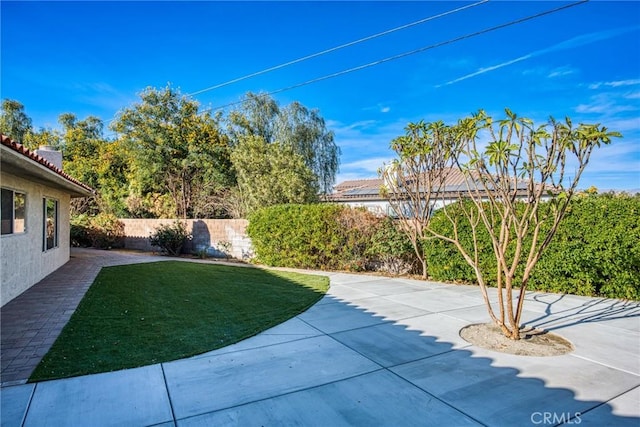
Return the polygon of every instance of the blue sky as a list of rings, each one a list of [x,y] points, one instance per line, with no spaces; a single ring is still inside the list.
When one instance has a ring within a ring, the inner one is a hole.
[[[342,151],[339,180],[374,177],[379,166],[393,157],[388,144],[410,121],[442,119],[449,124],[482,108],[497,118],[506,107],[541,124],[551,115],[559,119],[569,116],[575,122],[600,123],[625,135],[595,153],[581,180],[582,189],[594,185],[601,189],[640,189],[640,2],[590,1],[555,13],[426,50],[422,52],[273,95],[282,106],[296,100],[310,108],[319,108]],[[93,114],[108,123],[119,110],[138,100],[137,94],[147,86],[162,88],[169,83],[188,94],[283,63],[467,5],[475,2],[416,1],[406,2],[296,2],[1,2],[1,96],[22,102],[35,127],[56,127],[59,113],[73,112],[81,119]],[[492,0],[455,13],[299,63],[194,96],[206,108],[216,108],[239,100],[246,91],[270,92],[347,69],[455,39],[562,6],[572,2],[513,2]]]

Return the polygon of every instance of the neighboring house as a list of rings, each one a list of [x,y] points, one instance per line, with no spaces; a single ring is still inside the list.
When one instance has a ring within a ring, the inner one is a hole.
[[[1,135],[0,155],[1,219],[0,252],[1,262],[0,305],[4,305],[49,274],[65,264],[70,259],[70,198],[90,196],[94,190],[62,171],[62,154],[45,146],[34,152],[13,141],[5,135]]]
[[[381,195],[381,189],[384,184],[383,179],[374,178],[372,179],[364,179],[343,181],[334,187],[334,192],[325,196],[325,201],[331,203],[339,203],[355,207],[363,207],[376,214],[385,215],[392,215],[393,211],[387,199]]]
[[[395,217],[396,214],[388,199],[381,194],[381,190],[385,185],[383,178],[374,178],[372,179],[365,179],[344,181],[334,187],[334,192],[325,197],[325,202],[345,204],[354,207],[363,207],[376,214]],[[468,191],[468,188],[463,173],[458,169],[451,169],[447,171],[447,178],[441,193],[437,198],[437,200],[433,200],[434,209],[438,209],[457,200]],[[518,194],[524,197],[527,193],[526,184],[522,183],[518,186]],[[479,183],[477,188],[483,188]]]

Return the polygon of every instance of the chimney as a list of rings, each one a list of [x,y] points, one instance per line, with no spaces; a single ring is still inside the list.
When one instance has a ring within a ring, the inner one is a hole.
[[[62,152],[54,149],[54,147],[46,145],[42,145],[34,152],[38,155],[42,157],[55,166],[62,171]]]

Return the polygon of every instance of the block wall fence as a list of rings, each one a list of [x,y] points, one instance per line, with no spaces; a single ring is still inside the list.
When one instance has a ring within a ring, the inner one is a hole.
[[[247,259],[253,256],[251,241],[246,234],[247,220],[243,219],[189,219],[180,221],[186,224],[187,229],[193,237],[182,250],[187,253],[206,251],[208,255],[220,257],[225,256],[225,252],[234,258],[241,259]],[[119,219],[124,224],[125,248],[146,251],[157,251],[158,247],[152,247],[148,238],[160,225],[169,225],[174,223],[175,219]]]

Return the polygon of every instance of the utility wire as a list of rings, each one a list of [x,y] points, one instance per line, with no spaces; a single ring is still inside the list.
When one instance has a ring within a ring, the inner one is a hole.
[[[580,0],[580,1],[548,10],[532,15],[492,27],[427,46],[372,62],[306,81],[259,95],[259,96],[264,97],[294,89],[304,86],[350,73],[415,54],[447,45],[484,34],[515,25],[547,15],[582,4],[586,3],[590,0]],[[215,110],[219,110],[245,102],[241,100],[220,106],[203,110],[203,113]]]
[[[454,9],[437,15],[427,17],[414,22],[397,27],[372,35],[350,42],[309,55],[287,62],[237,78],[200,90],[187,94],[189,97],[213,90],[241,81],[279,69],[301,62],[323,55],[348,47],[405,29],[433,20],[471,8],[488,2],[490,0],[481,0],[481,1]]]

